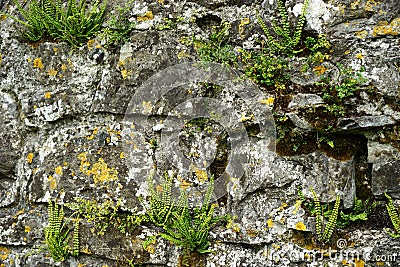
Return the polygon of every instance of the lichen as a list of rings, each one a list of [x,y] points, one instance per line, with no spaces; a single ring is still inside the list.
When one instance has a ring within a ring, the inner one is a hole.
[[[386,21],[381,21],[374,27],[372,36],[380,36],[391,35],[396,36],[399,34],[400,30],[400,18],[395,18],[389,23]]]
[[[33,60],[33,66],[34,68],[38,68],[42,69],[43,67],[43,63],[41,58],[37,58]]]
[[[155,17],[154,16],[152,12],[153,11],[148,11],[142,16],[138,16],[137,19],[138,23],[139,22],[151,20]]]

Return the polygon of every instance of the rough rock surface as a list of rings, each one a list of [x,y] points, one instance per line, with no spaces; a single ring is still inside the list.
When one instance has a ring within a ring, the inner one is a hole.
[[[47,224],[47,200],[58,196],[60,203],[70,203],[77,197],[101,201],[105,199],[121,200],[121,210],[141,210],[138,196],[145,194],[146,180],[141,174],[146,174],[156,165],[158,174],[171,169],[182,175],[188,173],[179,169],[180,160],[175,165],[170,162],[173,157],[153,144],[163,144],[162,134],[168,131],[168,121],[190,115],[177,108],[185,102],[185,111],[195,107],[187,99],[203,97],[216,99],[220,106],[213,118],[214,122],[227,111],[232,112],[226,123],[244,122],[249,137],[242,147],[235,132],[227,132],[223,123],[208,123],[204,129],[188,124],[176,135],[183,154],[195,162],[208,163],[208,167],[222,177],[217,187],[222,208],[217,212],[235,215],[233,225],[213,229],[210,235],[212,253],[198,256],[198,266],[400,266],[399,241],[388,236],[382,228],[393,228],[383,205],[385,191],[395,198],[400,198],[400,5],[398,0],[311,0],[304,32],[311,35],[325,34],[331,45],[330,59],[321,64],[333,80],[340,80],[337,62],[361,71],[369,83],[343,105],[352,106],[351,113],[334,121],[335,133],[328,139],[322,139],[319,124],[326,116],[310,118],[304,110],[318,110],[326,105],[322,92],[314,92],[312,85],[322,79],[311,70],[299,71],[304,58],[291,60],[291,88],[302,88],[302,91],[250,93],[244,89],[210,89],[194,84],[176,85],[177,89],[159,98],[153,107],[143,99],[141,103],[144,113],[154,111],[140,127],[142,160],[134,161],[126,149],[126,113],[133,96],[150,77],[172,66],[198,60],[195,48],[186,40],[204,38],[223,20],[231,23],[230,42],[236,55],[240,49],[260,49],[256,40],[265,37],[257,22],[256,9],[267,22],[279,16],[275,0],[255,1],[226,0],[222,1],[159,0],[155,1],[135,1],[129,15],[136,25],[128,41],[114,50],[89,43],[74,51],[67,44],[47,41],[31,44],[21,42],[13,20],[0,15],[0,266],[119,266],[128,259],[151,266],[179,266],[181,251],[158,236],[153,251],[145,250],[142,244],[147,237],[157,234],[155,229],[143,225],[126,236],[113,228],[100,237],[93,233],[94,223],[82,222],[80,234],[84,253],[57,264],[44,252],[35,252],[44,242],[44,228]],[[307,198],[312,198],[310,187],[314,188],[322,202],[333,202],[337,194],[341,196],[343,208],[351,209],[355,196],[373,196],[382,204],[369,221],[336,232],[328,245],[315,242],[315,219],[296,202],[299,185]],[[245,93],[267,106],[281,105],[277,110],[284,113],[282,121],[293,124],[297,135],[314,134],[319,145],[310,150],[292,149],[290,155],[276,153],[274,137],[283,127],[262,132],[262,121],[273,119],[253,116],[269,110],[266,106],[252,106],[238,96],[237,92]],[[295,22],[301,9],[301,1],[286,0],[291,22]],[[199,186],[203,169],[190,169],[191,177],[184,181]],[[0,1],[0,11],[17,15],[17,9],[12,1]],[[176,28],[166,29],[166,18],[178,20]],[[109,1],[109,11],[127,1]],[[284,103],[273,103],[278,94],[286,96]],[[232,155],[236,156],[239,167],[229,165]],[[164,84],[150,92],[156,94],[163,89]]]

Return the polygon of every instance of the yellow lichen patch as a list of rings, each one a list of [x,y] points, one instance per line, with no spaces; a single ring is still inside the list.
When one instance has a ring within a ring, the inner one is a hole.
[[[95,42],[95,40],[93,39],[91,39],[87,41],[87,45],[89,49],[93,49]]]
[[[297,224],[296,222],[295,229],[301,231],[305,231],[307,230],[306,225],[302,222],[298,222]]]
[[[31,164],[33,160],[34,156],[34,154],[33,153],[29,153],[26,158],[27,163]]]
[[[43,63],[41,58],[38,58],[34,59],[33,63],[33,67],[36,68],[43,68]]]
[[[186,51],[180,51],[177,55],[178,59],[187,58],[191,57],[190,56]]]
[[[355,36],[361,39],[363,39],[367,37],[368,36],[368,32],[365,30],[361,30],[363,31],[357,31],[355,34]]]
[[[13,219],[17,219],[19,215],[20,215],[24,213],[24,208],[20,210],[13,216]]]
[[[129,75],[130,76],[132,73],[132,71],[130,70],[128,71],[127,69],[123,69],[120,71],[123,78],[123,79],[127,79]]]
[[[164,4],[164,0],[158,0],[158,3],[163,4]]]
[[[363,260],[356,258],[355,260],[354,258],[355,267],[364,267],[365,266],[365,262]]]
[[[272,219],[268,219],[267,221],[267,225],[270,229],[271,228],[274,226],[274,223]]]
[[[2,57],[1,52],[0,54],[0,65],[1,67]]]
[[[280,249],[282,247],[279,245],[274,243],[271,245],[272,247],[273,248],[276,250]]]
[[[151,20],[154,18],[152,11],[148,11],[142,16],[138,16],[137,19],[138,22],[146,21]]]
[[[241,19],[241,21],[238,27],[238,31],[239,35],[243,38],[245,37],[244,35],[245,27],[243,26],[250,24],[250,19],[248,18],[245,18]]]
[[[68,162],[63,162],[63,166],[68,166]]]
[[[62,64],[61,66],[61,70],[64,71],[68,70],[67,69],[67,65],[66,64]]]
[[[264,99],[260,100],[261,105],[262,104],[265,104],[270,105],[270,106],[274,104],[274,100],[276,100],[272,97],[267,98],[269,99]]]
[[[59,166],[55,168],[55,173],[59,175],[62,175],[63,173],[63,171],[62,166]]]
[[[385,263],[380,261],[379,260],[376,264],[378,265],[376,266],[385,266]]]
[[[150,101],[142,101],[143,112],[144,114],[148,114],[151,113],[152,109],[152,105]]]
[[[250,229],[246,229],[246,233],[248,236],[253,238],[259,235],[258,231],[256,229],[248,228]]]
[[[352,52],[349,50],[347,50],[343,53],[346,55],[350,54]]]
[[[118,180],[118,171],[113,168],[109,168],[107,164],[105,162],[103,158],[99,158],[98,162],[94,163],[92,169],[86,171],[85,174],[89,176],[93,175],[93,179],[95,184],[107,182],[115,180]]]
[[[57,75],[58,71],[54,69],[51,69],[47,71],[47,72],[49,76],[53,76],[53,77]]]
[[[294,206],[293,214],[296,215],[302,204],[302,201],[300,200],[296,200],[296,202]]]
[[[185,189],[191,186],[191,183],[186,181],[185,179],[181,179],[180,181],[180,185],[178,186],[182,189]]]
[[[77,267],[83,267],[87,265],[87,264],[82,263],[78,263]]]
[[[313,68],[313,71],[319,76],[325,73],[327,70],[325,67],[320,65],[321,66],[317,66]]]
[[[24,229],[25,227],[24,231],[27,233],[29,233],[31,231],[31,227],[29,226],[25,226]]]
[[[380,5],[380,2],[375,0],[369,0],[365,3],[364,10],[367,11],[372,12],[374,11],[374,7],[378,5],[379,3]]]
[[[52,95],[51,92],[46,92],[44,96],[46,99],[50,99]]]
[[[51,175],[49,175],[48,178],[49,183],[49,187],[51,190],[55,190],[57,187],[57,180]]]
[[[251,116],[245,116],[247,115],[243,114],[241,116],[240,122],[253,121],[255,116],[254,115],[254,114],[249,115]]]
[[[197,168],[195,171],[195,176],[196,174],[197,179],[201,184],[205,182],[206,180],[207,182],[208,177],[207,172],[205,170],[201,170]]]
[[[4,247],[0,247],[0,259],[4,261],[8,258],[8,256],[11,251],[11,250],[8,249]]]
[[[395,36],[399,34],[400,30],[400,18],[394,18],[390,24],[386,21],[382,21],[378,23],[378,25],[374,27],[372,36],[385,35],[391,35]]]
[[[56,47],[54,47],[53,50],[54,53],[56,53],[60,50]]]
[[[356,53],[356,58],[361,59],[363,59],[363,57],[362,53],[358,53],[357,55]]]
[[[125,157],[125,156],[124,152],[121,152],[120,155],[120,159],[124,159]]]
[[[87,160],[87,152],[84,152],[80,154],[76,157],[80,160],[81,160],[80,167],[80,171],[84,173],[86,172],[88,167],[91,165]]]

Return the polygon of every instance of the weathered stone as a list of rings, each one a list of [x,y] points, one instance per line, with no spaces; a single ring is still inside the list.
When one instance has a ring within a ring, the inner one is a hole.
[[[289,109],[299,109],[309,107],[315,107],[320,105],[324,103],[323,99],[319,96],[314,94],[296,94],[298,95],[294,95],[291,101],[288,106]]]
[[[382,144],[372,141],[368,141],[368,162],[373,164],[372,167],[372,191],[374,195],[381,195],[386,192],[394,192],[396,196],[400,191],[400,151],[392,146],[388,144]]]
[[[382,115],[380,116],[367,116],[348,118],[339,119],[338,122],[338,127],[343,130],[365,129],[377,127],[382,127],[392,125],[393,125],[397,122],[390,117],[391,116]]]
[[[294,113],[288,113],[285,115],[287,115],[296,127],[300,130],[304,132],[310,132],[315,130],[315,127],[302,118],[298,115]]]

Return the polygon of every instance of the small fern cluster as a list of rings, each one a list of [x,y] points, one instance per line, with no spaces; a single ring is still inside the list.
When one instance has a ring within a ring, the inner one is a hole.
[[[338,220],[339,211],[340,203],[340,198],[338,195],[336,198],[333,209],[326,211],[324,210],[330,206],[326,205],[321,205],[317,195],[313,189],[310,189],[312,193],[313,197],[313,203],[306,201],[305,197],[300,188],[299,187],[298,194],[299,198],[302,202],[306,209],[307,209],[313,214],[315,214],[316,220],[316,234],[318,240],[324,243],[329,242],[333,233],[333,232],[336,227]],[[325,217],[328,217],[328,223],[324,226]],[[329,216],[326,215],[329,214]]]
[[[332,213],[327,223],[323,229],[323,225],[324,217],[323,215],[321,206],[317,195],[313,189],[311,188],[314,200],[316,212],[316,231],[317,237],[320,241],[325,243],[329,241],[337,224],[338,212],[340,204],[340,197],[338,196],[337,195],[336,200],[334,206],[332,210]]]
[[[391,232],[387,229],[385,229],[385,232],[390,236],[394,238],[399,238],[400,236],[400,220],[398,212],[395,206],[394,206],[392,198],[387,194],[385,193],[386,198],[387,196],[388,202],[386,205],[387,210],[392,223],[396,233],[393,233]]]
[[[295,50],[298,46],[301,39],[302,34],[304,25],[306,21],[306,14],[307,8],[309,4],[309,0],[305,0],[296,26],[292,34],[290,25],[288,19],[288,13],[285,4],[285,0],[278,0],[278,10],[280,14],[281,18],[281,22],[282,26],[278,26],[275,20],[272,23],[272,30],[274,31],[278,38],[276,38],[271,34],[270,30],[263,20],[259,14],[257,14],[257,20],[260,26],[264,32],[267,38],[267,44],[271,51],[275,53],[281,53],[286,55],[291,56],[298,53],[303,50]]]
[[[21,34],[24,39],[34,42],[44,38],[51,38],[57,40],[65,41],[76,47],[84,43],[101,30],[107,3],[107,0],[102,4],[102,0],[98,0],[93,3],[89,10],[86,0],[76,1],[78,0],[68,0],[65,7],[62,0],[31,0],[27,10],[24,9],[18,0],[13,0],[24,19],[24,20],[11,16],[10,17],[22,25]]]
[[[69,242],[70,238],[69,234],[70,230],[65,226],[68,221],[64,222],[65,217],[64,214],[63,206],[58,205],[55,201],[50,200],[48,204],[48,217],[49,225],[44,229],[45,241],[47,245],[48,250],[55,261],[63,261],[70,256],[78,256],[79,252],[79,220],[75,224],[73,236],[73,248],[69,247]]]

